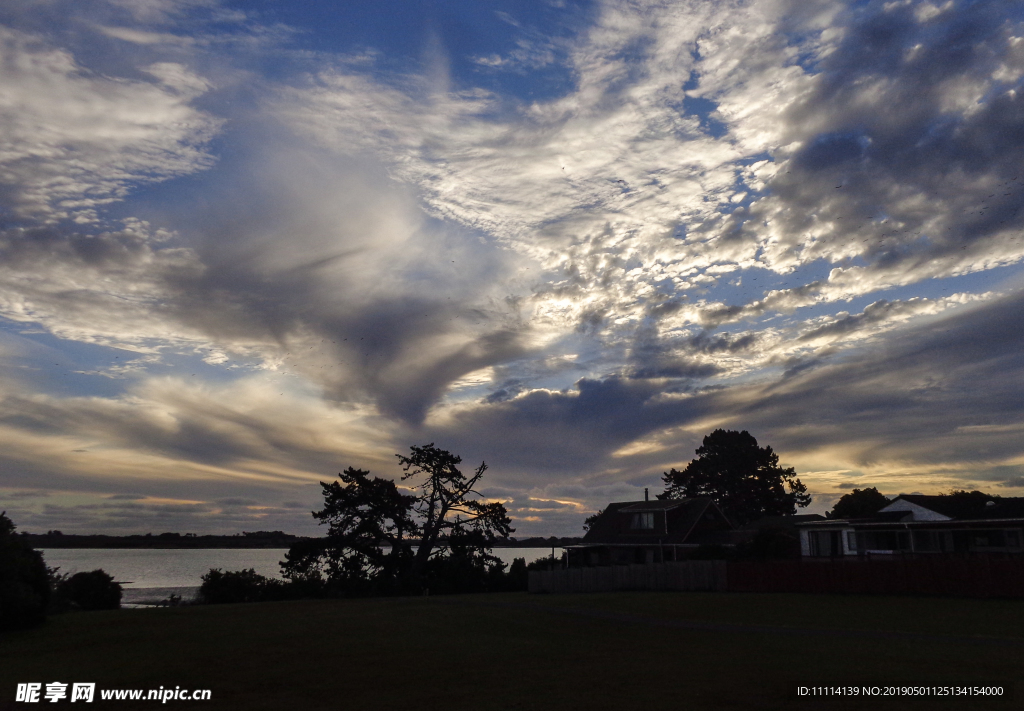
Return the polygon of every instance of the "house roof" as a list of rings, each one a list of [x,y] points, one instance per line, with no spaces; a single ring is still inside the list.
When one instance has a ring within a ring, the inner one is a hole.
[[[696,497],[684,499],[648,501],[615,502],[608,504],[604,511],[591,525],[583,540],[583,544],[637,544],[647,542],[684,543],[709,507],[713,509],[716,515],[732,529],[732,525],[710,497]],[[664,511],[670,522],[667,535],[660,527],[661,517],[656,518],[658,527],[653,531],[625,530],[623,518],[637,513]]]
[[[685,499],[681,500],[663,500],[645,501],[625,506],[619,511],[626,512],[647,512],[674,509],[685,505],[692,499]]]
[[[854,519],[857,520],[865,520],[881,522],[898,522],[912,515],[912,511],[902,510],[895,510],[893,511],[882,511],[878,512],[872,517],[865,519]]]
[[[941,530],[994,528],[1007,527],[1019,527],[1024,525],[1024,517],[1011,518],[955,519],[919,521],[910,520],[896,521],[890,521],[874,519],[830,519],[799,524],[799,528],[807,530],[847,530],[852,529],[856,531],[873,529],[890,530],[930,529]]]
[[[755,531],[767,528],[789,528],[801,523],[805,523],[815,521],[822,521],[826,518],[819,514],[796,514],[790,515],[765,516],[750,522],[740,527],[740,530]]]
[[[901,500],[917,505],[953,519],[959,519],[976,517],[984,513],[987,502],[996,499],[978,492],[977,495],[971,496],[928,495],[900,494],[893,502]]]

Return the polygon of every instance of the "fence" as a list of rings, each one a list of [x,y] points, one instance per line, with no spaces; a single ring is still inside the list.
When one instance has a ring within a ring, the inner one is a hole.
[[[934,595],[972,597],[1024,598],[1024,559],[1020,556],[1001,558],[979,556],[959,559],[876,559],[797,561],[687,561],[650,564],[575,568],[529,572],[529,589],[530,593],[560,593],[629,590],[660,590],[703,591]]]
[[[528,588],[531,593],[557,593],[629,590],[670,590],[691,591],[695,590],[716,591],[726,591],[726,561],[686,561],[661,563],[572,568],[542,571],[530,571]]]
[[[728,590],[740,592],[776,592],[959,596],[980,598],[987,597],[1024,598],[1024,560],[1019,556],[999,558],[984,556],[967,558],[907,558],[810,561],[729,561],[728,566]]]

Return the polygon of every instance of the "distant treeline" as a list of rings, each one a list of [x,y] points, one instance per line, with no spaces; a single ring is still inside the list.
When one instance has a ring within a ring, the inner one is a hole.
[[[505,547],[516,547],[539,548],[562,547],[579,544],[583,539],[580,537],[551,537],[547,538],[539,537],[533,537],[519,540],[512,538],[502,541],[495,542],[492,546],[496,548]]]
[[[21,537],[34,548],[49,549],[91,548],[130,549],[196,549],[219,548],[251,549],[266,548],[289,548],[296,543],[314,538],[289,534],[279,531],[244,532],[232,535],[205,535],[170,533],[118,536],[97,534],[93,535],[65,534],[59,531],[50,531],[44,534],[20,533]],[[582,539],[567,537],[534,537],[521,540],[513,538],[495,541],[492,546],[496,548],[507,547],[549,548],[578,544]]]
[[[51,531],[44,534],[23,533],[19,534],[34,548],[51,549],[72,548],[147,549],[186,549],[229,548],[246,549],[269,548],[287,548],[309,538],[273,531],[245,532],[233,535],[204,535],[172,533],[126,535],[128,536],[64,534],[59,531]]]

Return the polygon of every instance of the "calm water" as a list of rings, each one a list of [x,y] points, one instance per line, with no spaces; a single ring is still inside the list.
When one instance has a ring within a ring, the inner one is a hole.
[[[227,570],[254,569],[257,573],[270,577],[280,577],[279,561],[283,560],[287,549],[45,549],[41,551],[48,566],[59,567],[62,574],[89,571],[101,568],[121,583],[126,590],[136,588],[170,588],[200,586],[203,575],[213,568]],[[523,557],[528,562],[551,555],[551,548],[498,548],[493,551],[496,556],[509,565],[515,557]],[[560,556],[563,549],[555,548],[555,556]]]

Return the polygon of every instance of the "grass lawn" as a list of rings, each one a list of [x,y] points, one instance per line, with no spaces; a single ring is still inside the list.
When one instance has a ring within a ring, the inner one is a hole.
[[[97,688],[211,688],[212,702],[167,702],[166,707],[220,709],[616,709],[1024,709],[1024,602],[947,599],[707,593],[612,593],[556,596],[512,594],[340,601],[314,601],[83,613],[52,617],[45,627],[0,637],[0,708],[62,708],[69,704],[14,704],[16,682],[97,682]],[[1003,698],[801,698],[795,693],[799,685],[950,685],[954,684],[1000,684],[1006,687]],[[159,701],[102,703],[98,700],[87,708],[157,708]]]

